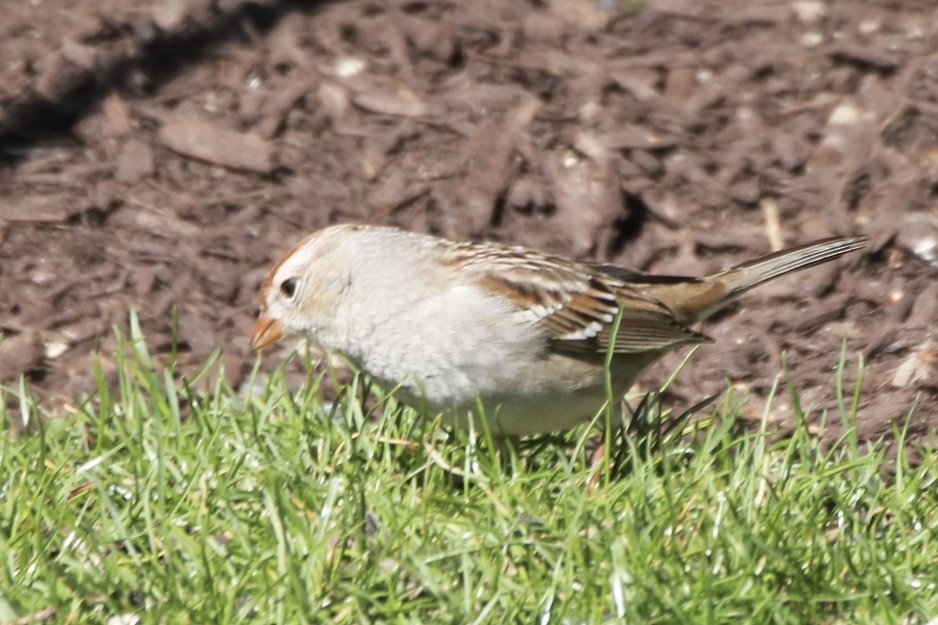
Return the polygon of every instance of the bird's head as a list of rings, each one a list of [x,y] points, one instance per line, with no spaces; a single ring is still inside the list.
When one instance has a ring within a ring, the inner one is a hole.
[[[315,336],[329,324],[340,295],[349,283],[350,271],[349,252],[343,242],[347,237],[340,236],[357,226],[334,226],[317,231],[299,242],[278,261],[262,284],[259,295],[259,315],[254,327],[250,348],[257,350],[274,342],[282,336],[305,333]]]

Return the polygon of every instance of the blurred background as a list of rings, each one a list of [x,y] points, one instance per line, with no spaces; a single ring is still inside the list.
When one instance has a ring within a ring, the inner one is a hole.
[[[903,422],[917,397],[925,405],[910,425],[913,436],[926,437],[938,423],[935,337],[938,281],[938,8],[932,0],[857,0],[440,1],[6,0],[0,27],[0,384],[14,384],[22,374],[41,394],[66,401],[94,388],[93,353],[106,373],[113,369],[114,333],[135,307],[156,358],[167,363],[178,333],[178,372],[184,376],[220,347],[228,380],[238,388],[256,360],[247,348],[259,284],[278,257],[307,232],[336,221],[389,224],[459,239],[489,239],[661,273],[700,275],[780,247],[835,234],[870,234],[873,243],[864,252],[762,288],[702,328],[717,341],[698,352],[666,400],[679,409],[731,385],[749,399],[743,414],[758,420],[785,360],[805,407],[834,408],[833,382],[845,337],[848,384],[857,376],[856,357],[865,359],[860,435],[874,437]],[[684,356],[674,353],[642,383],[647,390],[663,380]],[[782,424],[791,419],[791,399],[784,391],[771,406],[770,417]],[[283,352],[265,355],[272,367]]]

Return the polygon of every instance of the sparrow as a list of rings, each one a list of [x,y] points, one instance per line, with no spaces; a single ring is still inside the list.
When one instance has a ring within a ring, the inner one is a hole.
[[[253,350],[263,348],[285,335],[305,335],[326,350],[338,354],[383,386],[396,389],[396,396],[456,427],[480,427],[483,417],[495,435],[517,436],[563,430],[593,419],[606,404],[605,361],[611,352],[610,373],[614,398],[619,399],[654,362],[677,347],[708,342],[709,337],[691,328],[748,290],[783,275],[823,263],[863,247],[865,237],[833,237],[769,254],[702,278],[645,274],[618,266],[575,261],[521,247],[482,242],[459,242],[389,227],[338,224],[310,234],[283,256],[270,272],[260,289],[260,311],[251,340]]]

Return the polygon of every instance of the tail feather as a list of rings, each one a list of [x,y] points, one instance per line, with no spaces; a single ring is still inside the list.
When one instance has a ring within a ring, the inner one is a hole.
[[[766,282],[786,274],[826,262],[863,247],[867,237],[837,237],[817,241],[773,253],[738,265],[702,279],[676,284],[665,283],[644,285],[644,290],[668,306],[682,323],[690,324],[703,320],[724,307],[738,296]]]
[[[730,285],[729,298],[735,297],[764,283],[791,272],[797,271],[827,262],[845,254],[862,248],[868,239],[867,237],[835,237],[805,244],[770,254],[738,265],[722,272],[715,277],[724,277]]]

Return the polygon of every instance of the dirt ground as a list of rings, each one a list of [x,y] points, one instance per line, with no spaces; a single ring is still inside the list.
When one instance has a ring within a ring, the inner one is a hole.
[[[934,336],[938,302],[938,6],[931,0],[711,0],[557,0],[280,2],[273,0],[18,0],[4,3],[0,27],[0,355],[0,383],[14,384],[21,374],[48,396],[68,399],[93,389],[92,353],[99,348],[104,370],[113,370],[114,326],[126,326],[129,307],[137,309],[153,353],[168,359],[177,311],[180,372],[190,371],[218,348],[223,349],[227,378],[237,387],[255,361],[248,348],[259,283],[276,259],[305,233],[329,223],[354,221],[387,224],[459,238],[493,239],[660,273],[701,274],[773,249],[834,234],[869,234],[872,243],[862,252],[759,289],[701,329],[717,340],[698,352],[665,401],[679,409],[732,385],[749,398],[744,414],[758,420],[784,357],[805,408],[837,410],[834,379],[844,336],[851,385],[859,355],[865,360],[860,432],[875,438],[902,424],[919,397],[910,433],[927,444],[938,426],[938,345]],[[791,421],[791,397],[783,391],[769,414],[783,430]],[[646,389],[662,381],[683,355],[675,353],[645,378]],[[265,355],[271,368],[281,353]]]

